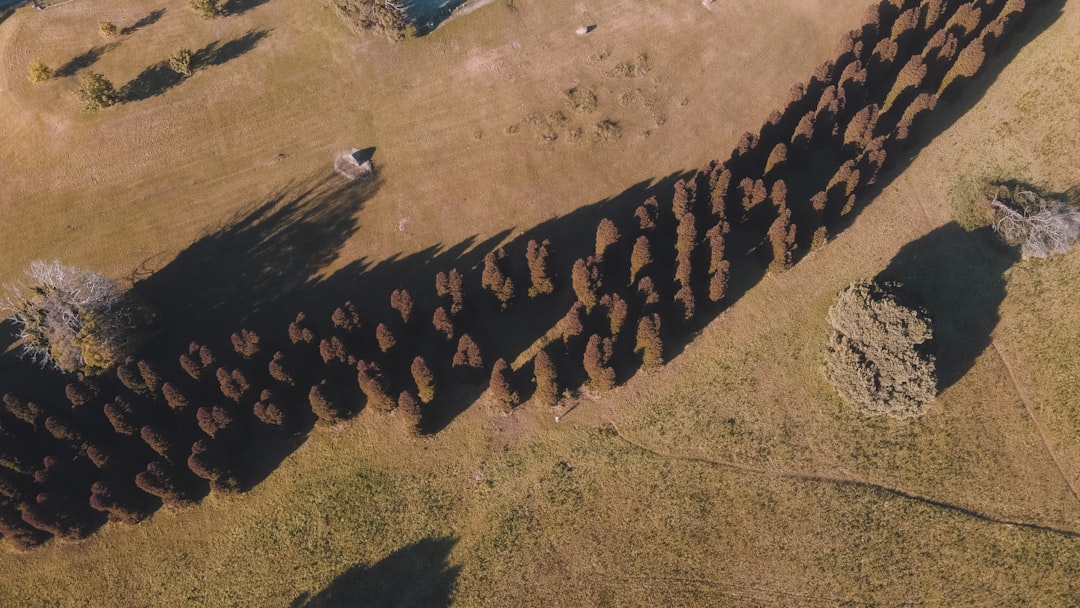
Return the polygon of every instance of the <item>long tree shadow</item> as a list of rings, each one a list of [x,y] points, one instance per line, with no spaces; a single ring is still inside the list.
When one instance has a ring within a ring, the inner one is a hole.
[[[94,47],[74,57],[56,69],[54,76],[59,77],[72,76],[78,72],[91,66],[97,62],[102,55],[116,47],[119,44],[115,42]]]
[[[968,233],[953,221],[904,246],[874,280],[883,281],[898,281],[905,286],[904,293],[913,296],[915,302],[928,310],[933,321],[934,344],[939,380],[939,390],[945,390],[964,376],[991,341],[991,334],[999,319],[998,309],[1006,294],[1004,272],[1020,259],[1015,249],[1004,246],[988,226]]]
[[[397,550],[371,566],[356,565],[337,577],[331,584],[313,596],[303,593],[292,601],[289,608],[437,608],[449,606],[452,593],[461,567],[448,565],[449,553],[457,542],[455,538],[429,538]]]
[[[228,0],[222,7],[226,15],[238,15],[267,3],[270,0]]]
[[[149,26],[157,22],[165,13],[166,8],[160,8],[152,11],[131,25],[125,27],[120,30],[121,35],[129,35],[134,33],[139,30]]]
[[[198,69],[216,65],[220,65],[238,57],[254,49],[258,43],[267,37],[272,30],[252,30],[237,38],[224,43],[216,41],[194,52],[192,58],[193,68]]]

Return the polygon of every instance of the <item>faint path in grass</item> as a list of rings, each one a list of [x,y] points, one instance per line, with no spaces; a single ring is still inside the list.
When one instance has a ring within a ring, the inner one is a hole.
[[[936,499],[899,488],[876,483],[848,475],[843,476],[827,474],[762,468],[731,461],[715,460],[703,457],[665,453],[651,448],[628,437],[612,422],[608,421],[620,439],[630,445],[648,454],[661,459],[698,463],[714,468],[724,468],[749,474],[778,478],[794,479],[798,481],[827,483],[838,486],[854,487],[880,493],[884,493],[962,514],[971,518],[990,523],[1024,528],[1056,534],[1071,538],[1080,538],[1080,532],[1072,530],[1023,521],[1007,519],[982,512],[972,508]]]
[[[1017,379],[1012,367],[999,346],[995,341],[991,341],[991,345],[1008,373],[1008,378],[1038,434],[1041,442],[1058,472],[1062,477],[1074,499],[1080,504],[1080,496],[1071,478],[1067,473],[1052,447],[1043,428],[1035,414],[1025,393]]]

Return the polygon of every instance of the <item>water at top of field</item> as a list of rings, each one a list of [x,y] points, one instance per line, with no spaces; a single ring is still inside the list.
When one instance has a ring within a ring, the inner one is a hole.
[[[452,11],[459,6],[465,4],[467,0],[402,0],[401,4],[410,18],[423,28],[433,28],[449,16]]]

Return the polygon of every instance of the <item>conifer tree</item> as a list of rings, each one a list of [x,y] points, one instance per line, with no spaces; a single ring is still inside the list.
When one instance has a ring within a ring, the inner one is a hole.
[[[204,377],[214,363],[215,359],[211,350],[206,346],[193,342],[189,344],[188,352],[180,356],[179,361],[181,366],[188,374],[193,379],[197,381]]]
[[[909,36],[918,28],[921,12],[916,8],[912,8],[902,12],[893,23],[890,35],[890,40],[900,45],[904,44]]]
[[[406,432],[410,436],[418,436],[421,434],[422,416],[422,410],[419,399],[408,391],[402,391],[397,400],[397,406],[396,410],[398,415]]]
[[[609,364],[613,353],[613,344],[610,339],[602,338],[596,334],[592,334],[589,339],[585,351],[583,363],[586,372],[590,380],[590,386],[596,390],[605,391],[614,388],[616,380],[615,371]]]
[[[890,91],[886,97],[881,111],[886,112],[891,108],[893,104],[900,96],[918,88],[922,84],[927,72],[927,67],[923,60],[922,56],[916,54],[908,61],[900,71]]]
[[[926,10],[924,15],[923,28],[926,31],[934,31],[934,29],[943,25],[943,21],[948,9],[949,0],[927,0],[926,5]]]
[[[908,139],[916,121],[920,116],[934,109],[936,105],[937,99],[936,95],[924,93],[917,96],[906,109],[897,125],[895,136],[896,140],[900,141],[904,141]]]
[[[362,360],[357,363],[358,381],[359,387],[367,399],[367,403],[378,411],[389,412],[395,407],[396,402],[389,393],[387,383],[378,364]]]
[[[602,285],[601,276],[598,260],[594,256],[590,256],[586,259],[579,259],[575,261],[572,271],[572,286],[577,298],[585,307],[585,312],[589,313],[598,301],[598,292]]]
[[[0,534],[17,549],[25,550],[39,545],[48,540],[50,534],[31,526],[24,521],[17,512],[10,509],[6,506],[0,506]]]
[[[640,232],[648,232],[654,230],[656,226],[656,222],[657,218],[655,212],[655,207],[643,204],[635,209],[635,217],[638,221]]]
[[[579,301],[575,301],[564,317],[557,324],[557,328],[564,343],[565,347],[569,348],[570,340],[575,337],[582,335],[584,331],[584,322],[585,310],[584,305]]]
[[[258,401],[253,406],[253,413],[257,419],[267,425],[281,429],[288,429],[292,424],[292,417],[279,403],[271,391],[267,390],[263,390]]]
[[[778,216],[769,228],[768,235],[772,249],[772,259],[767,272],[774,273],[784,272],[791,267],[793,254],[795,249],[796,227],[791,222],[791,211],[787,208],[782,206]]]
[[[656,289],[653,281],[651,277],[645,276],[638,281],[638,292],[642,300],[642,304],[646,306],[658,303],[660,299],[659,293]]]
[[[447,290],[451,300],[451,306],[449,311],[452,315],[456,315],[460,314],[464,306],[464,276],[455,268],[450,270],[447,276]]]
[[[675,246],[676,251],[680,253],[689,254],[697,247],[698,236],[695,216],[691,212],[680,216],[676,232],[677,238]]]
[[[787,147],[782,143],[778,143],[773,148],[766,162],[764,174],[768,176],[782,169],[787,161]]]
[[[710,176],[710,198],[711,212],[714,218],[719,219],[726,217],[726,201],[732,177],[731,171],[727,168],[723,167]]]
[[[759,179],[755,180],[748,178],[744,178],[740,183],[740,188],[743,194],[742,205],[744,212],[748,212],[766,199],[768,195],[763,180]]]
[[[604,295],[600,302],[607,310],[610,332],[613,340],[617,340],[623,328],[628,312],[628,307],[627,302],[616,293]]]
[[[316,340],[316,334],[305,313],[299,312],[294,321],[289,324],[288,331],[290,340],[293,344],[297,344],[301,342],[312,343]]]
[[[453,340],[455,333],[454,323],[451,316],[444,307],[438,307],[433,314],[433,328],[444,336],[447,341]]]
[[[223,367],[219,367],[216,373],[216,377],[218,381],[221,392],[227,398],[235,402],[239,402],[247,394],[251,387],[244,373],[239,369],[235,369],[231,371]]]
[[[692,181],[688,182],[680,178],[674,185],[674,190],[672,208],[675,219],[681,218],[688,213],[694,213],[693,203],[696,197],[696,182]]]
[[[135,484],[142,491],[160,498],[166,506],[173,508],[180,508],[192,505],[196,502],[188,487],[172,468],[163,462],[156,461],[148,464],[145,470],[137,474],[135,478]]]
[[[400,314],[403,324],[408,324],[410,319],[414,304],[413,300],[409,291],[405,289],[396,289],[391,293],[390,300],[391,307]]]
[[[487,254],[484,259],[484,266],[481,279],[481,287],[488,290],[495,296],[503,310],[507,309],[514,295],[514,285],[504,268],[507,257],[504,249],[500,248]]]
[[[636,336],[636,343],[634,351],[642,353],[643,366],[648,369],[655,369],[663,366],[663,345],[660,333],[660,318],[658,314],[652,313],[639,319]]]
[[[139,360],[136,364],[142,384],[150,394],[156,394],[162,383],[160,376],[152,365],[147,360]]]
[[[726,245],[725,236],[730,230],[729,224],[725,221],[721,220],[706,232],[706,239],[709,245],[710,259],[708,270],[710,274],[715,273],[717,269],[724,260]]]
[[[961,41],[968,38],[973,32],[977,30],[981,22],[982,12],[980,8],[975,6],[975,2],[968,2],[959,6],[953,14],[945,26],[945,29],[956,35]]]
[[[650,244],[647,236],[641,235],[636,239],[630,258],[630,285],[635,282],[639,272],[653,261]]]
[[[65,395],[73,408],[78,408],[84,406],[95,396],[96,392],[93,387],[82,382],[73,382],[65,385]]]
[[[309,395],[309,403],[312,410],[321,421],[333,424],[345,418],[347,410],[336,393],[325,379],[310,388]]]
[[[814,230],[812,240],[812,249],[818,249],[826,244],[827,240],[827,230],[824,224],[824,213],[828,199],[826,192],[819,192],[811,198],[811,207],[813,211],[812,220],[812,226]]]
[[[135,361],[131,356],[124,363],[117,366],[116,371],[117,377],[121,384],[134,393],[141,395],[145,395],[149,392],[140,374]]]
[[[736,147],[731,154],[732,160],[738,160],[750,154],[750,152],[757,146],[757,136],[748,131],[743,133],[737,143]]]
[[[384,353],[389,352],[397,343],[397,341],[389,327],[382,323],[377,326],[375,333],[380,350]]]
[[[139,427],[138,421],[134,410],[130,404],[121,397],[117,396],[114,401],[105,405],[103,409],[104,413],[116,432],[123,435],[133,436]]]
[[[513,388],[511,378],[511,369],[505,359],[500,358],[495,363],[492,369],[489,386],[492,403],[497,410],[507,414],[511,412],[514,407],[520,403],[520,396]]]
[[[540,350],[534,358],[534,376],[536,387],[533,397],[539,404],[553,407],[557,405],[561,392],[558,380],[557,369],[551,357],[546,350]]]
[[[674,299],[681,309],[683,319],[688,322],[694,318],[696,311],[696,299],[690,284],[684,284],[676,293]]]
[[[319,343],[319,350],[320,356],[326,365],[330,365],[333,363],[350,366],[355,364],[355,359],[343,341],[337,336],[332,336],[328,339],[322,339]]]
[[[240,482],[229,461],[229,457],[223,448],[217,443],[205,439],[201,439],[192,444],[191,453],[187,460],[188,468],[197,476],[210,482],[212,488],[219,492],[233,492],[240,489]]]
[[[89,500],[91,508],[108,514],[108,520],[133,525],[147,518],[151,512],[145,500],[138,497],[134,491],[128,490],[117,483],[109,481],[100,480],[94,482],[91,486],[91,494]]]
[[[170,460],[170,455],[175,446],[173,439],[167,434],[163,428],[151,425],[143,425],[140,430],[140,437],[152,450],[167,460]]]
[[[546,239],[541,242],[530,240],[527,245],[526,252],[526,259],[530,274],[531,285],[528,292],[529,298],[536,298],[540,296],[554,293],[554,286],[549,270],[551,242]]]
[[[359,330],[362,325],[359,314],[352,301],[347,301],[342,305],[334,310],[331,317],[331,321],[335,327],[347,333],[353,333]],[[393,296],[391,300],[393,306]]]
[[[713,272],[710,273],[709,294],[710,301],[717,303],[721,302],[726,298],[728,285],[730,262],[725,260],[720,263]]]
[[[209,407],[200,407],[196,412],[196,420],[200,429],[210,437],[215,437],[220,433],[234,427],[237,423],[237,418],[231,408],[219,405]]]
[[[231,336],[231,340],[234,350],[243,357],[249,360],[256,356],[261,351],[260,338],[256,332],[247,329],[243,329],[239,332],[234,332]]]
[[[692,258],[689,252],[678,252],[676,256],[674,277],[676,282],[682,286],[686,286],[690,285],[692,281],[693,269]]]
[[[456,352],[453,357],[452,363],[453,367],[474,373],[483,370],[483,363],[479,346],[468,334],[463,334],[459,340]]]
[[[32,426],[37,427],[43,422],[45,415],[44,409],[34,402],[26,400],[12,393],[5,393],[3,397],[3,401],[6,411],[16,418]]]
[[[868,67],[869,77],[871,81],[884,77],[891,68],[898,55],[899,47],[895,42],[888,38],[882,38],[875,46],[872,52],[870,63]]]
[[[938,97],[947,92],[950,85],[959,79],[972,77],[977,74],[985,59],[985,50],[981,39],[975,39],[960,51],[953,66],[945,76],[938,90]]]
[[[621,237],[620,233],[614,223],[609,218],[603,218],[598,224],[596,232],[595,243],[595,253],[598,258],[602,258],[611,246],[617,243]]]
[[[422,356],[416,356],[411,365],[411,373],[417,388],[417,394],[421,401],[426,404],[431,403],[435,396],[436,392],[436,388],[434,376]]]
[[[879,114],[879,108],[875,103],[861,109],[853,116],[844,132],[844,145],[856,151],[860,151],[868,145],[872,138],[877,122]]]
[[[268,366],[268,370],[271,377],[275,380],[288,386],[295,386],[296,380],[289,370],[290,369],[285,354],[281,351],[277,351],[273,356]]]
[[[865,68],[861,60],[855,60],[848,64],[842,72],[839,78],[840,87],[849,105],[859,103],[865,98],[864,94],[869,72]]]

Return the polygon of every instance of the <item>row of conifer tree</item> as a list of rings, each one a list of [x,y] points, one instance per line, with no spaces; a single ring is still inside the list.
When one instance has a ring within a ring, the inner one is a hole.
[[[870,8],[860,28],[844,34],[832,58],[818,67],[808,82],[792,86],[783,109],[773,112],[758,132],[744,134],[726,162],[712,162],[674,185],[670,201],[650,197],[625,216],[604,218],[597,224],[593,252],[559,268],[556,247],[549,241],[529,241],[519,262],[504,247],[486,254],[479,274],[455,269],[435,275],[433,306],[421,307],[407,289],[393,291],[389,303],[392,312],[372,327],[353,303],[345,302],[321,325],[300,312],[277,345],[248,329],[231,334],[231,351],[194,343],[178,358],[179,367],[132,359],[115,369],[115,379],[81,379],[66,385],[67,403],[42,403],[5,393],[0,411],[0,533],[17,547],[31,547],[51,537],[82,538],[108,520],[137,524],[160,506],[183,507],[210,492],[243,490],[259,461],[259,444],[275,435],[286,438],[306,431],[314,421],[337,422],[365,407],[395,415],[411,435],[430,431],[448,400],[471,394],[461,388],[487,385],[487,402],[508,413],[531,391],[532,402],[555,407],[566,390],[586,383],[590,390],[609,390],[638,365],[652,369],[665,363],[664,339],[687,334],[704,311],[714,313],[724,307],[733,271],[781,273],[845,224],[877,180],[888,156],[904,152],[915,128],[937,104],[978,72],[986,56],[1032,11],[1023,0],[886,0]],[[573,303],[524,363],[489,356],[504,351],[496,336],[479,340],[486,319],[518,308],[526,314],[569,301]]]

